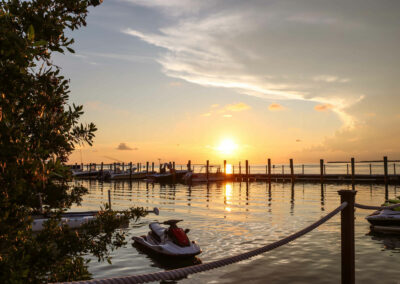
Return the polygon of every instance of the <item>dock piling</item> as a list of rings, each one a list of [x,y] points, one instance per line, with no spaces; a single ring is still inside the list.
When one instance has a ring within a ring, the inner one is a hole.
[[[388,161],[387,156],[384,156],[384,181],[386,185],[388,182]]]
[[[322,183],[324,180],[324,160],[322,159],[320,159],[320,179]]]
[[[271,181],[271,160],[272,159],[268,158],[268,178],[269,184]]]
[[[351,174],[352,184],[354,187],[355,169],[355,160],[353,156],[351,159]]]
[[[149,163],[147,160],[146,165],[146,174],[150,173],[149,172]]]
[[[245,161],[246,171],[246,180],[248,180],[249,176],[249,165],[248,160]]]
[[[294,181],[294,170],[293,159],[290,159],[290,166],[291,180],[293,184]]]
[[[224,174],[226,178],[226,168],[227,162],[228,161],[224,160]]]
[[[208,183],[209,180],[209,160],[207,160],[206,163],[206,177]]]
[[[343,284],[355,284],[355,253],[354,230],[354,215],[355,207],[354,207],[356,191],[352,190],[341,190],[337,192],[341,198],[341,203],[347,202],[347,206],[341,211],[341,276]]]

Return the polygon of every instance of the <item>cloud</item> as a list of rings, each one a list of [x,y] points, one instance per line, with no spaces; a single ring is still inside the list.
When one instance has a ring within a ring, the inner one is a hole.
[[[236,112],[245,111],[250,109],[252,108],[248,105],[242,102],[239,102],[239,103],[227,105],[225,108],[225,110]]]
[[[182,86],[182,82],[175,81],[173,82],[168,83],[168,86],[173,87],[178,87]]]
[[[138,148],[133,148],[129,147],[126,143],[121,142],[116,149],[119,150],[138,150]]]
[[[349,84],[343,84],[354,80],[347,72],[351,52],[343,53],[348,46],[341,47],[346,41],[338,41],[335,35],[342,34],[348,36],[352,32],[359,32],[360,27],[354,24],[355,18],[336,13],[331,9],[327,9],[325,2],[310,6],[307,2],[296,2],[279,1],[270,5],[262,2],[246,5],[240,2],[220,1],[197,1],[193,0],[181,1],[162,1],[128,0],[132,3],[150,8],[157,12],[167,12],[177,18],[169,18],[166,24],[152,31],[144,31],[126,28],[121,32],[139,39],[151,45],[161,48],[159,55],[155,60],[161,65],[161,70],[168,76],[199,85],[233,89],[239,93],[271,100],[297,100],[333,105],[332,110],[342,119],[344,128],[354,125],[355,118],[347,112],[347,108],[359,102],[365,96]],[[321,70],[328,70],[320,75],[314,75]],[[320,82],[327,83],[322,90]],[[341,48],[331,48],[336,45]]]
[[[334,107],[330,104],[318,104],[320,105],[316,105],[314,108],[315,110],[320,112],[327,111],[333,108]]]
[[[296,142],[302,142],[302,140],[300,139],[296,139]]]
[[[233,116],[230,114],[224,114],[223,117],[226,118],[230,118]]]
[[[317,82],[335,83],[337,82],[340,83],[346,83],[350,81],[350,79],[346,78],[340,78],[336,76],[326,75],[321,75],[313,77],[313,80]]]
[[[279,111],[286,110],[284,109],[286,108],[281,105],[277,103],[273,103],[269,105],[268,109],[271,111]]]
[[[210,112],[202,114],[202,116],[206,117],[211,116],[211,113]]]

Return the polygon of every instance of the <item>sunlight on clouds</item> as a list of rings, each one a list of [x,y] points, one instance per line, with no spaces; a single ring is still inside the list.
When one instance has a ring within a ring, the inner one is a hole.
[[[318,104],[320,105],[316,105],[314,108],[315,110],[320,112],[327,111],[333,108],[334,107],[330,104]]]
[[[248,110],[252,108],[248,105],[242,102],[239,102],[239,103],[227,105],[225,108],[225,109],[229,111],[238,112]]]
[[[271,111],[281,111],[287,109],[281,105],[277,103],[273,103],[269,105],[268,109]]]

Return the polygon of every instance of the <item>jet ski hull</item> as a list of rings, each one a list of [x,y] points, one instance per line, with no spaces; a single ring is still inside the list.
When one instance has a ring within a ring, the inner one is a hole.
[[[190,246],[186,247],[180,247],[170,242],[160,245],[153,244],[148,238],[148,236],[143,236],[139,237],[133,237],[134,245],[139,247],[147,252],[158,256],[178,258],[191,258],[201,253],[202,252],[200,248],[196,243],[192,242],[191,241]]]
[[[383,210],[376,213],[370,215],[366,217],[366,218],[371,225],[376,226],[400,226],[400,212],[398,211],[387,210]]]

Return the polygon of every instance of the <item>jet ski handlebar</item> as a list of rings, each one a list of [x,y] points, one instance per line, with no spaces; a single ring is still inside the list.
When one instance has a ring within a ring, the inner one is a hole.
[[[176,226],[177,223],[183,221],[183,220],[172,219],[170,220],[165,221],[161,224],[163,224],[171,226]]]

